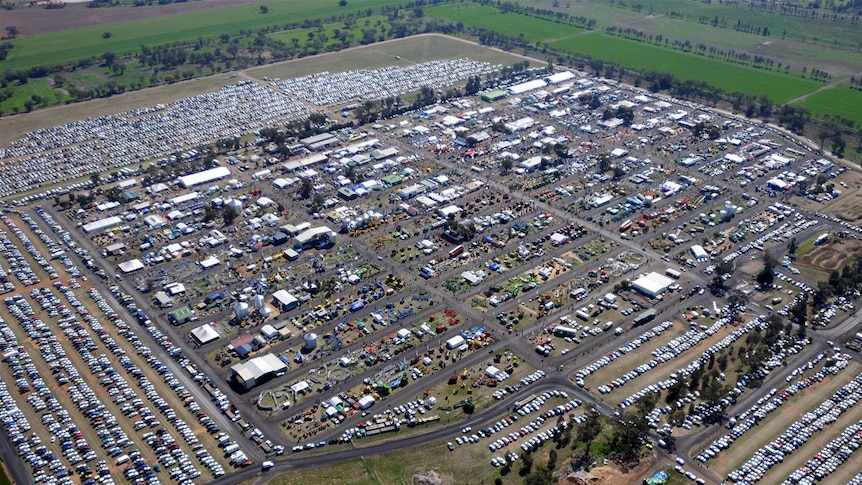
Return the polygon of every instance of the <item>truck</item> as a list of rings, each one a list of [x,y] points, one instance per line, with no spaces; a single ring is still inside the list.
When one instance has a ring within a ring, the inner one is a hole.
[[[632,323],[632,327],[636,327],[647,323],[651,321],[655,318],[656,314],[656,310],[654,308],[650,308],[639,314],[634,318]]]
[[[829,233],[827,232],[818,236],[815,240],[814,244],[817,245],[821,245],[827,242],[829,238]]]

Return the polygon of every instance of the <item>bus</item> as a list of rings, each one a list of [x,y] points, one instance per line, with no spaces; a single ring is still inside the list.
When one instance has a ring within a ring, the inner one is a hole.
[[[464,245],[459,245],[450,250],[448,254],[449,258],[453,258],[457,257],[463,253],[465,249]]]

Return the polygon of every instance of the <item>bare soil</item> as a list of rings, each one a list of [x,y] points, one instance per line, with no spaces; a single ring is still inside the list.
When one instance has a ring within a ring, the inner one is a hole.
[[[825,270],[830,271],[842,268],[847,262],[856,257],[862,252],[862,241],[851,238],[835,239],[813,249],[800,256],[798,260],[799,264]]]

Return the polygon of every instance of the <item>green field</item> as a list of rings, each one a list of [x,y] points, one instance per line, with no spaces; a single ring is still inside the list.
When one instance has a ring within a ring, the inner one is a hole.
[[[28,100],[33,103],[33,109],[38,109],[43,106],[65,101],[69,97],[63,95],[63,93],[51,88],[47,79],[40,79],[36,80],[31,80],[27,83],[9,90],[12,95],[4,100],[0,102],[0,112],[12,112],[16,110],[22,113],[26,111],[25,103]],[[36,96],[37,102],[32,98]]]
[[[279,0],[266,2],[270,12],[262,15],[258,5],[250,4],[157,18],[69,31],[14,40],[14,47],[3,64],[3,70],[15,70],[26,69],[39,65],[56,65],[94,56],[100,56],[108,50],[119,55],[137,51],[142,44],[153,46],[177,42],[193,42],[200,37],[213,38],[222,33],[237,35],[240,30],[257,30],[269,26],[283,26],[287,24],[385,6],[399,4],[398,0],[351,0],[346,7],[337,7],[337,2],[320,2],[316,0]],[[107,39],[103,38],[103,32],[111,32],[112,36]]]
[[[707,82],[726,91],[768,95],[773,101],[782,103],[817,89],[822,84],[792,75],[781,74],[747,67],[612,36],[597,31],[589,32],[551,21],[510,13],[502,14],[495,8],[469,4],[434,6],[425,10],[427,15],[438,16],[470,26],[487,29],[511,36],[521,37],[530,42],[550,42],[550,47],[568,53],[586,55],[633,69],[653,70],[671,73],[681,79],[694,79]]]
[[[372,16],[358,19],[356,26],[351,29],[346,29],[343,22],[324,24],[322,29],[316,28],[305,28],[293,29],[270,34],[269,37],[282,42],[287,45],[291,44],[293,39],[297,40],[299,45],[305,45],[310,38],[309,34],[319,37],[322,33],[327,39],[325,46],[335,42],[341,44],[334,34],[336,30],[343,32],[349,32],[351,36],[351,43],[355,45],[362,37],[362,30],[372,28],[379,31],[380,26],[386,27],[387,23],[386,18],[382,16]]]
[[[855,121],[857,127],[862,127],[862,91],[843,86],[840,86],[835,88],[822,91],[808,96],[802,103],[803,106],[810,110],[815,117],[821,117],[826,113],[840,116]]]
[[[633,69],[652,70],[670,73],[681,79],[691,79],[703,81],[729,92],[740,92],[769,96],[774,102],[783,103],[816,89],[823,84],[795,76],[746,67],[710,59],[693,54],[689,54],[596,32],[552,43],[551,47],[565,52],[587,55]]]
[[[573,26],[517,14],[501,13],[498,9],[471,3],[429,7],[425,9],[425,15],[442,18],[455,22],[460,22],[467,26],[478,27],[516,38],[520,37],[531,43],[542,41],[552,41],[575,35],[583,31]]]

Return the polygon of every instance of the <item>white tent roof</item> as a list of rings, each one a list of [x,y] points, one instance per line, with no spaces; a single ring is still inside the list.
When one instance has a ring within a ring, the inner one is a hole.
[[[190,332],[198,342],[202,345],[213,341],[218,339],[219,335],[217,331],[209,324],[205,324],[198,327],[194,329]]]
[[[667,290],[674,282],[671,278],[667,277],[656,272],[652,272],[639,278],[632,282],[634,288],[651,297],[657,296]]]

